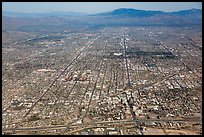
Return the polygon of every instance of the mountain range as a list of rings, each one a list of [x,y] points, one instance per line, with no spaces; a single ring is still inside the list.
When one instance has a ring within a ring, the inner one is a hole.
[[[73,12],[65,12],[43,13],[25,13],[7,12],[3,11],[2,24],[3,22],[3,31],[10,30],[33,31],[40,31],[52,28],[52,30],[58,30],[66,28],[72,29],[91,28],[105,27],[114,26],[153,26],[157,25],[168,26],[181,26],[198,25],[202,25],[202,9],[194,9],[184,10],[173,12],[153,11],[124,8],[120,8],[109,12],[100,13],[96,14],[89,14]]]

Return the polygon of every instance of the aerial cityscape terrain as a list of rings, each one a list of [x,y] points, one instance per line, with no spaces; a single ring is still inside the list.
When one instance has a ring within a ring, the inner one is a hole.
[[[53,135],[202,135],[202,129],[202,28],[199,22],[199,17],[196,17],[198,10],[194,9],[188,11],[178,13],[183,15],[182,23],[168,24],[170,20],[174,19],[174,15],[160,15],[144,11],[141,17],[132,14],[138,12],[130,9],[119,9],[109,13],[97,14],[96,16],[82,15],[72,17],[73,20],[66,25],[63,23],[70,19],[63,16],[59,17],[45,17],[41,20],[37,18],[24,18],[3,16],[2,43],[2,134],[18,134],[38,135],[40,134]],[[184,14],[188,17],[195,17],[194,22],[186,24]],[[97,24],[88,22],[81,24],[74,21],[80,19],[82,23],[86,17]],[[123,20],[118,20],[116,16],[116,23],[110,18],[117,13],[117,16],[123,16]],[[145,25],[137,24],[132,24],[140,17]],[[147,18],[153,22],[153,25],[148,24]],[[125,21],[124,16],[127,16],[132,13]],[[94,21],[102,19],[100,23]],[[180,15],[175,15],[178,19]],[[161,24],[156,24],[161,21]]]

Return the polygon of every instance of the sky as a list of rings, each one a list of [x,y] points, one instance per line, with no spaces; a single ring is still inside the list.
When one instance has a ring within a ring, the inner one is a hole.
[[[97,13],[111,11],[115,9],[122,8],[130,8],[148,10],[157,10],[169,12],[195,8],[200,9],[202,9],[202,2],[2,2],[2,10],[5,11],[19,12],[28,13],[35,13],[56,12],[74,12],[93,13]]]

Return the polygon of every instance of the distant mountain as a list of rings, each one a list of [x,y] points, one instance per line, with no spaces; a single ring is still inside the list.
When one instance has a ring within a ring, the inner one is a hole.
[[[65,29],[83,29],[83,27],[87,27],[83,19],[82,22],[79,17],[77,18],[64,17],[54,16],[46,16],[31,18],[30,17],[28,18],[22,17],[24,18],[15,17],[17,18],[4,16],[2,18],[2,31],[15,31],[34,32],[60,32],[64,30]]]
[[[120,24],[128,24],[137,25],[141,24],[146,25],[157,25],[161,24],[170,25],[183,25],[198,24],[202,24],[202,10],[198,9],[182,10],[183,11],[172,12],[152,11],[146,10],[142,10],[125,8],[121,8],[112,11],[93,15],[94,16],[99,16],[104,18],[105,19],[109,20],[112,18],[113,18],[118,21],[120,21]]]
[[[111,12],[109,12],[97,14],[98,15],[107,16],[111,16],[126,17],[148,17],[152,16],[156,14],[164,14],[164,12],[160,11],[149,11],[145,10],[131,9],[125,8],[121,8],[119,9],[114,10]]]
[[[80,16],[89,15],[85,13],[75,12],[57,12],[41,13],[26,13],[16,12],[4,11],[2,12],[3,16],[18,18],[33,18],[42,17],[46,17],[55,16],[53,17],[58,16]]]
[[[108,12],[96,14],[94,15],[101,16],[116,16],[125,17],[123,16],[128,17],[150,17],[156,15],[175,15],[179,16],[188,15],[202,15],[202,11],[201,9],[197,9],[183,10],[175,12],[169,12],[157,11],[143,10],[133,9],[125,8],[122,8],[118,9]]]
[[[193,8],[193,9],[188,10],[184,10],[175,12],[171,12],[171,14],[176,15],[182,16],[191,15],[202,15],[202,10]]]
[[[98,14],[90,14],[92,15],[87,14],[71,12],[67,13],[62,12],[46,13],[23,13],[3,12],[2,27],[3,31],[11,30],[28,31],[41,31],[39,32],[46,31],[52,32],[54,31],[59,32],[65,29],[78,29],[78,30],[86,28],[96,28],[100,27],[119,26],[156,26],[160,25],[165,26],[181,26],[198,25],[202,25],[202,10],[196,9],[185,10],[174,12],[152,11],[145,10],[131,9],[122,8],[118,9],[112,11]]]

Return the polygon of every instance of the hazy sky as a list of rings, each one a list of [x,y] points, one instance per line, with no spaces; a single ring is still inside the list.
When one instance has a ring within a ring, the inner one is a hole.
[[[3,11],[7,11],[22,12],[29,13],[36,12],[34,13],[51,12],[57,12],[55,11],[64,12],[71,12],[69,11],[76,12],[93,13],[97,13],[109,11],[119,8],[131,8],[148,10],[152,10],[171,11],[175,11],[194,8],[202,9],[202,2],[3,2]]]

